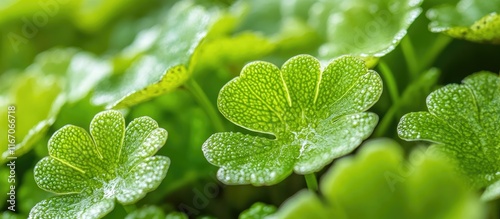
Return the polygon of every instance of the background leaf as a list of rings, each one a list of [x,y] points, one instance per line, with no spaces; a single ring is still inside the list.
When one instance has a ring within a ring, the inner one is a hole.
[[[429,29],[434,32],[442,32],[452,37],[476,42],[500,44],[500,15],[496,14],[500,11],[500,1],[496,0],[487,1],[469,0],[461,0],[455,5],[448,4],[435,7],[427,12],[427,17],[433,21],[429,25]]]

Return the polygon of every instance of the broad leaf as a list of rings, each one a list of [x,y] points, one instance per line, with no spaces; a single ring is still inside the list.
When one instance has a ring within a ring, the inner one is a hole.
[[[462,85],[454,84],[448,85],[430,94],[427,99],[427,105],[429,112],[415,112],[405,115],[401,120],[398,126],[398,134],[402,139],[411,141],[422,140],[437,143],[437,148],[449,156],[457,162],[461,171],[468,176],[475,187],[482,187],[491,185],[497,187],[500,176],[500,154],[499,150],[500,140],[498,132],[500,128],[500,79],[498,75],[490,72],[478,72],[464,79]],[[488,188],[485,194],[490,199],[500,196],[500,191],[493,195],[488,193],[499,190],[492,188]]]
[[[38,162],[34,170],[36,183],[41,189],[63,195],[47,199],[37,204],[30,212],[30,218],[44,218],[48,217],[73,218],[102,217],[113,209],[115,200],[123,204],[131,204],[144,197],[146,193],[155,189],[161,183],[167,172],[170,162],[169,158],[162,156],[153,156],[156,152],[166,142],[167,132],[163,129],[158,127],[157,123],[149,117],[143,117],[135,119],[125,128],[125,121],[121,113],[117,111],[106,111],[96,115],[90,125],[90,135],[82,128],[70,125],[65,126],[56,132],[49,141],[49,155]]]
[[[442,5],[429,10],[427,13],[427,17],[432,21],[429,25],[430,30],[433,32],[442,32],[452,37],[477,42],[500,44],[500,15],[498,14],[500,11],[500,0],[490,0],[486,1],[476,0],[462,0],[455,5]]]
[[[293,1],[284,0],[282,1],[243,1],[249,8],[248,15],[241,25],[240,29],[258,31],[266,35],[276,42],[281,50],[289,51],[292,55],[295,51],[309,52],[318,55],[321,60],[327,61],[342,55],[351,55],[365,57],[381,57],[393,50],[406,33],[410,25],[421,12],[421,0],[414,1],[410,0],[399,1],[395,0],[381,0],[368,2],[363,0],[347,1],[316,1],[312,0],[304,1],[293,0]]]
[[[169,13],[160,19],[164,20],[159,24],[151,28],[140,33],[134,42],[130,47],[125,49],[125,53],[131,53],[133,60],[131,64],[119,78],[111,78],[100,85],[93,99],[94,104],[107,104],[107,108],[119,108],[131,106],[173,90],[183,84],[192,74],[192,66],[196,61],[196,54],[201,43],[207,34],[210,27],[215,22],[216,12],[207,10],[188,1],[189,2],[180,2],[170,9]]]
[[[320,31],[321,35],[326,41],[319,49],[319,53],[320,57],[336,57],[343,54],[347,54],[365,57],[367,56],[380,57],[392,51],[405,35],[410,25],[423,10],[419,7],[421,0],[385,0],[369,1],[361,0],[347,1],[338,0],[334,1],[319,1],[309,10],[310,16],[309,22],[316,30]]]
[[[334,159],[349,153],[371,134],[378,120],[377,115],[365,111],[377,101],[382,91],[382,82],[377,73],[366,68],[363,61],[352,57],[346,56],[334,60],[321,72],[319,60],[309,55],[299,55],[288,60],[281,69],[267,62],[253,62],[244,67],[240,76],[227,83],[220,91],[218,99],[218,107],[222,114],[233,123],[250,130],[271,135],[273,138],[238,133],[226,132],[213,134],[203,145],[203,151],[208,161],[219,167],[218,177],[223,183],[232,184],[272,185],[279,182],[294,171],[299,174],[308,174],[318,171]]]
[[[321,198],[314,193],[304,190],[287,200],[276,213],[268,218],[302,218],[306,216],[316,218],[385,218],[389,219],[404,218],[414,219],[421,218],[433,218],[437,219],[448,218],[484,218],[480,201],[468,188],[464,180],[453,171],[453,167],[430,151],[422,148],[417,149],[410,154],[409,160],[405,161],[403,152],[398,144],[391,140],[381,139],[365,143],[355,157],[344,158],[339,161],[325,174],[320,183]]]
[[[2,109],[0,109],[1,114],[7,116],[7,103],[16,106],[15,112],[16,120],[16,138],[17,144],[15,150],[16,156],[20,156],[30,150],[31,148],[54,122],[61,108],[66,103],[75,103],[86,97],[99,80],[111,73],[111,65],[106,61],[101,61],[97,57],[90,53],[78,51],[77,49],[67,48],[69,49],[53,49],[42,53],[37,56],[35,62],[24,70],[24,72],[10,80],[2,81],[7,84],[13,84],[10,89],[5,91],[5,102],[1,101]],[[2,153],[1,162],[7,157],[6,148],[0,147]],[[3,127],[7,128],[7,120],[2,120],[4,123]]]
[[[23,74],[16,78],[7,94],[0,99],[0,114],[4,119],[0,120],[0,129],[4,134],[0,136],[0,140],[6,143],[0,144],[0,163],[6,162],[7,157],[18,157],[29,151],[32,147],[45,133],[54,122],[57,114],[64,102],[65,98],[60,94],[62,90],[62,86],[57,77],[48,76],[44,76],[37,74]],[[8,114],[11,115],[10,120],[14,121],[16,127],[13,127],[15,139],[15,146],[9,148],[7,142],[8,142],[7,135],[9,126],[8,119]],[[15,109],[9,112],[8,107],[12,105]]]

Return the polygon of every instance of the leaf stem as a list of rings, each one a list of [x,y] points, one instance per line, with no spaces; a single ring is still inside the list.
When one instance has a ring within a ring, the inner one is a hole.
[[[310,191],[315,192],[318,190],[318,185],[316,177],[314,173],[310,173],[312,174],[307,174],[304,176],[306,181],[307,186]]]
[[[203,90],[199,85],[194,79],[190,79],[185,83],[185,87],[190,91],[198,103],[198,104],[202,106],[205,111],[208,115],[212,122],[212,124],[217,132],[224,132],[225,128],[220,116],[218,112],[207,96]]]
[[[426,53],[421,62],[420,69],[418,70],[422,71],[430,67],[431,61],[432,63],[441,52],[452,40],[452,38],[443,34],[439,34],[437,38],[434,42],[430,48]]]
[[[373,137],[380,137],[384,135],[387,131],[396,113],[399,108],[399,105],[393,104],[385,114],[381,121],[379,123],[375,131],[374,132]]]
[[[393,103],[393,104],[397,104],[399,101],[399,92],[395,78],[393,73],[387,64],[382,60],[380,60],[379,64],[379,68],[381,73],[384,78],[389,91],[389,94]]]
[[[418,63],[413,45],[412,44],[409,35],[407,35],[402,39],[401,44],[401,48],[404,55],[405,59],[406,60],[409,72],[413,79],[417,78],[419,71]]]
[[[399,106],[400,97],[399,96],[399,92],[395,78],[393,73],[387,64],[382,60],[380,60],[379,65],[379,69],[381,74],[384,78],[389,91],[389,93],[392,103],[388,111],[387,111],[382,119],[379,123],[373,135],[375,137],[380,137],[384,135],[387,131]]]

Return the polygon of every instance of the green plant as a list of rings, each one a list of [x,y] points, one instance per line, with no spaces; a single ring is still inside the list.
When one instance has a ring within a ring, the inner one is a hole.
[[[218,179],[227,184],[271,185],[280,182],[294,170],[298,174],[308,175],[318,171],[333,160],[354,150],[362,140],[370,135],[378,120],[377,114],[363,112],[376,102],[382,91],[382,83],[377,73],[367,69],[362,61],[348,56],[335,59],[321,72],[319,60],[309,56],[302,55],[291,58],[279,69],[270,63],[256,62],[246,65],[240,76],[229,82],[222,88],[218,98],[218,106],[222,114],[232,122],[247,129],[272,135],[273,139],[257,136],[227,132],[214,134],[203,144],[203,151],[209,162],[221,167],[218,172]]]
[[[398,135],[405,140],[426,140],[436,143],[435,147],[449,156],[457,163],[461,171],[468,176],[475,187],[489,186],[483,195],[483,199],[490,200],[500,197],[499,188],[499,155],[497,150],[500,140],[498,133],[500,116],[500,80],[499,76],[490,72],[478,72],[464,79],[463,85],[451,84],[432,92],[427,99],[427,106],[430,112],[420,112],[410,113],[402,117],[398,127]]]
[[[0,178],[1,218],[257,218],[500,218],[499,121],[500,0],[478,0],[234,0],[116,1],[9,0],[0,3],[0,115]],[[168,130],[168,147],[162,147],[167,137]]]
[[[62,195],[47,199],[37,204],[30,212],[30,218],[96,218],[104,216],[113,209],[115,200],[125,205],[132,204],[144,197],[146,193],[155,189],[166,175],[170,162],[169,157],[159,156],[152,156],[166,142],[167,132],[158,126],[155,121],[147,117],[143,117],[133,120],[125,129],[125,121],[121,113],[117,111],[105,111],[95,116],[90,125],[90,135],[82,128],[69,125],[62,128],[55,133],[49,141],[49,156],[38,162],[34,170],[37,185],[45,190]]]
[[[462,179],[452,171],[452,166],[424,148],[417,149],[411,153],[408,162],[404,160],[401,149],[398,144],[391,140],[383,139],[366,142],[356,156],[343,159],[328,171],[321,181],[321,197],[309,191],[300,191],[281,206],[277,213],[269,218],[304,218],[312,216],[316,218],[468,218],[481,218],[483,213],[477,196],[471,193]]]

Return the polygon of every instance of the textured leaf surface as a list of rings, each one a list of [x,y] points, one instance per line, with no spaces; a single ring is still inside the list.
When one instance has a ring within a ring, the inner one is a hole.
[[[477,42],[500,44],[500,15],[498,14],[500,11],[500,0],[494,0],[484,1],[476,0],[461,0],[455,5],[442,5],[429,10],[427,13],[427,17],[432,21],[429,26],[430,30],[434,32],[442,32],[452,37]]]
[[[227,83],[219,93],[218,106],[222,114],[233,123],[253,131],[270,134],[275,139],[238,133],[215,133],[203,145],[204,154],[209,162],[219,167],[218,178],[223,182],[229,184],[241,184],[268,185],[277,183],[294,171],[300,174],[306,174],[318,171],[334,159],[350,152],[370,135],[378,120],[376,114],[364,112],[378,100],[382,90],[382,83],[377,73],[367,69],[361,60],[347,56],[334,60],[321,72],[319,60],[307,55],[299,55],[288,60],[280,69],[272,64],[264,62],[254,62],[245,66],[240,76]]]
[[[448,85],[430,94],[427,99],[427,106],[430,112],[416,112],[405,115],[401,120],[398,126],[398,135],[405,140],[425,140],[440,144],[438,148],[458,162],[460,170],[470,177],[473,184],[477,187],[489,186],[500,179],[500,154],[499,150],[500,142],[499,132],[500,126],[500,79],[497,74],[489,72],[478,72],[464,79],[462,85],[454,84]]]
[[[141,117],[131,122],[126,129],[125,121],[121,113],[117,111],[105,111],[96,115],[90,125],[90,135],[85,129],[70,125],[65,126],[56,132],[51,138],[48,145],[49,156],[42,159],[35,167],[34,173],[37,185],[44,190],[63,195],[54,197],[38,203],[31,211],[30,217],[35,218],[44,217],[81,218],[97,218],[101,217],[113,209],[115,199],[122,204],[132,204],[139,200],[148,192],[153,190],[161,183],[167,172],[170,162],[169,158],[162,156],[151,156],[166,142],[167,132],[163,129],[158,127],[157,123],[149,117]]]
[[[423,148],[419,148],[411,153],[407,162],[403,157],[403,152],[398,144],[391,140],[379,139],[365,143],[355,157],[344,158],[336,163],[322,178],[320,184],[320,189],[323,199],[320,199],[316,194],[303,190],[285,202],[271,218],[302,218],[307,215],[314,214],[314,218],[434,218],[483,218],[481,205],[477,197],[473,195],[462,178],[458,176],[447,162],[439,158],[430,151]]]

